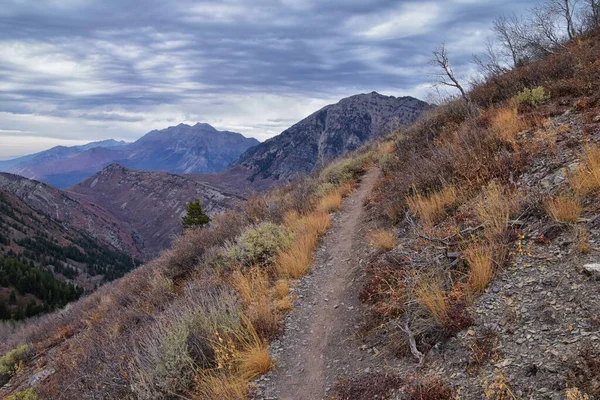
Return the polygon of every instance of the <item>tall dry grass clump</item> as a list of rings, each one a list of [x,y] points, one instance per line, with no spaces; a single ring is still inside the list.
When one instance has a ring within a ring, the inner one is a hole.
[[[320,236],[324,234],[331,225],[331,216],[321,208],[301,218],[298,214],[291,214],[286,217],[286,224],[295,234],[296,238],[292,244],[286,251],[280,252],[276,260],[275,265],[276,272],[279,277],[297,279],[301,277],[307,273],[312,263],[313,257],[313,253],[318,243]]]
[[[596,145],[587,145],[582,156],[582,163],[576,171],[569,177],[569,183],[572,189],[577,193],[583,195],[587,194],[600,188],[600,146]]]
[[[397,238],[393,231],[388,230],[378,229],[368,233],[367,238],[370,245],[375,248],[380,250],[389,251],[393,249],[397,243]]]
[[[446,300],[447,294],[439,278],[434,278],[430,279],[426,277],[418,281],[415,290],[415,297],[418,303],[424,307],[439,326],[444,326],[448,323],[449,317],[449,306]]]
[[[564,193],[544,201],[544,206],[547,212],[551,217],[551,218],[557,222],[568,223],[577,223],[583,211],[583,208],[581,204],[581,200],[577,194],[573,193]]]
[[[494,252],[491,245],[483,243],[475,243],[464,252],[465,258],[469,268],[469,273],[468,282],[473,291],[480,292],[484,290],[492,279],[494,275]]]
[[[458,191],[454,185],[445,185],[440,191],[434,192],[426,196],[417,192],[406,199],[408,207],[411,213],[418,216],[425,224],[432,225],[445,216],[448,208],[456,204],[458,197]]]
[[[497,133],[500,140],[510,145],[515,149],[517,148],[517,135],[528,127],[526,122],[519,118],[518,111],[518,106],[516,101],[512,101],[507,104],[497,109],[491,117],[491,125],[493,130]]]
[[[342,204],[342,195],[339,190],[330,193],[321,198],[318,205],[319,210],[327,213],[336,211],[340,209]]]
[[[514,205],[514,197],[511,193],[496,182],[491,182],[482,192],[480,197],[474,206],[479,220],[484,226],[486,236],[492,240],[507,230],[511,209]]]

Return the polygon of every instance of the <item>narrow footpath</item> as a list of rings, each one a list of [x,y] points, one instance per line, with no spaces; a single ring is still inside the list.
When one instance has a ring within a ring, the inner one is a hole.
[[[367,251],[364,218],[364,203],[376,182],[379,171],[372,168],[362,179],[358,187],[344,202],[341,210],[335,215],[333,227],[324,238],[316,256],[312,271],[300,281],[295,291],[299,300],[285,322],[285,332],[280,340],[273,342],[272,350],[276,363],[276,369],[259,380],[255,399],[284,400],[316,400],[330,398],[332,386],[338,378],[369,370],[375,365],[374,360],[362,350],[357,334],[364,307],[358,300],[360,285],[358,280],[361,270],[362,257]]]

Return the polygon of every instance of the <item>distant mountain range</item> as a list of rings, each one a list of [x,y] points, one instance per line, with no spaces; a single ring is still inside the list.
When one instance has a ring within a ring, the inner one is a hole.
[[[8,161],[0,162],[0,170],[45,182],[59,188],[64,188],[80,182],[109,165],[116,163],[135,169],[181,173],[211,173],[223,170],[242,153],[259,142],[253,138],[247,138],[238,133],[217,130],[208,124],[199,123],[193,126],[182,124],[164,129],[152,131],[133,143],[118,142],[113,140],[92,143],[82,146],[67,147],[58,146],[46,151]]]

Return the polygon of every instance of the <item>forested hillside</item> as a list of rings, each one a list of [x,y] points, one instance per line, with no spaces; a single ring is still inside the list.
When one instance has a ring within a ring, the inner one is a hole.
[[[104,283],[120,277],[140,263],[116,249],[103,245],[86,233],[73,228],[68,228],[62,223],[29,207],[21,200],[7,191],[0,191],[0,319],[22,319],[63,306],[79,297],[87,290],[91,290]]]

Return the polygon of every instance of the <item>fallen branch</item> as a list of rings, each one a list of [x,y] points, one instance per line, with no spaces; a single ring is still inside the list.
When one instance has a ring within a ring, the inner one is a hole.
[[[414,221],[410,215],[408,211],[405,214],[408,224],[413,227],[416,236],[423,239],[433,242],[441,243],[448,247],[459,243],[451,242],[449,241],[457,236],[461,236],[468,233],[474,232],[480,229],[484,228],[484,223],[474,227],[470,227],[448,236],[441,238],[431,237],[420,233]]]
[[[410,350],[412,354],[418,361],[418,366],[419,368],[424,364],[425,355],[419,351],[416,345],[416,341],[414,335],[410,329],[409,324],[409,318],[405,318],[404,325],[397,324],[398,327],[407,335],[409,344]]]

